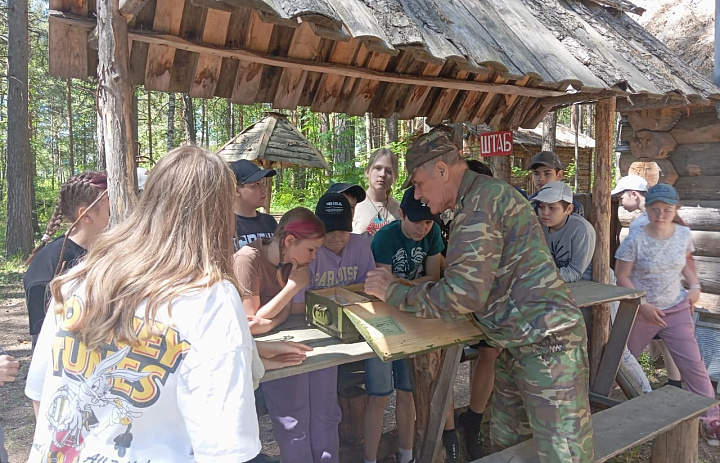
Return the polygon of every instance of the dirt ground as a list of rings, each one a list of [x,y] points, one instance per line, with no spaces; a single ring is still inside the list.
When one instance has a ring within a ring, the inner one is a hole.
[[[35,422],[31,403],[23,393],[31,352],[30,336],[27,332],[27,317],[19,273],[10,275],[0,275],[0,345],[11,355],[17,358],[21,364],[21,370],[16,382],[0,387],[0,421],[6,433],[6,445],[11,463],[26,462],[32,438]],[[459,370],[455,386],[455,394],[456,408],[467,406],[469,399],[469,368],[466,362]],[[272,436],[271,425],[268,416],[263,416],[260,421],[261,427],[261,437],[264,453],[276,456],[280,453]],[[649,462],[650,446],[648,444],[629,451],[623,455],[612,459],[611,463],[632,463]],[[703,438],[700,442],[699,461],[702,463],[720,463],[720,449],[707,446]],[[394,428],[393,405],[392,401],[385,415],[385,431]],[[654,386],[660,386],[666,379],[659,373],[650,378]],[[489,424],[487,422],[483,431],[487,433]],[[619,391],[615,391],[619,398]]]

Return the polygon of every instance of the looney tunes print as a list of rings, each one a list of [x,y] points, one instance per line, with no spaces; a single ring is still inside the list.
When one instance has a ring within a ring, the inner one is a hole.
[[[91,433],[99,439],[113,442],[118,457],[123,457],[132,446],[132,426],[134,421],[143,415],[141,410],[150,406],[158,400],[167,376],[178,368],[190,346],[186,341],[181,340],[176,330],[157,323],[152,331],[141,318],[133,320],[141,342],[134,346],[109,344],[90,352],[84,344],[74,337],[71,329],[83,312],[83,302],[78,298],[73,296],[57,319],[59,329],[53,347],[53,375],[66,377],[68,381],[53,393],[46,414],[53,441],[44,452],[43,462],[74,463],[80,460],[87,436]]]

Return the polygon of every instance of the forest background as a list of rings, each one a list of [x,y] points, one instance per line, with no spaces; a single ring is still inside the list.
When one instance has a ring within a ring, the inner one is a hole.
[[[9,45],[9,24],[21,13],[17,9],[18,0],[0,0],[0,225],[0,243],[7,259],[22,253],[16,246],[5,246],[15,229],[7,229],[8,201],[22,201],[27,194],[33,206],[32,225],[33,243],[40,238],[53,211],[60,185],[75,173],[87,170],[104,170],[104,161],[97,148],[96,82],[53,77],[48,74],[48,2],[30,0],[28,6],[28,133],[29,147],[13,146],[7,130],[13,130],[12,117],[20,111],[8,97],[9,84],[8,61]],[[300,106],[296,111],[282,111],[323,154],[332,167],[331,176],[321,169],[280,168],[274,180],[271,213],[281,213],[295,206],[314,207],[316,201],[330,183],[342,181],[366,185],[363,172],[369,152],[380,147],[389,147],[402,157],[411,134],[425,123],[422,118],[405,121],[373,118],[369,113],[362,117],[353,117],[342,114],[319,114]],[[214,151],[273,108],[266,104],[244,105],[233,104],[227,99],[193,99],[189,95],[149,91],[137,86],[134,90],[136,155],[141,167],[151,168],[157,160],[174,147],[190,142]],[[8,163],[29,161],[32,180],[30,191],[12,190],[17,182],[8,182]],[[570,124],[570,108],[559,113],[559,123]]]

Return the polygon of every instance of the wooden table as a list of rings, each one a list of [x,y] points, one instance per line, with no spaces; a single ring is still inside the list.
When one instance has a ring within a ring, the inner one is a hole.
[[[620,306],[608,342],[602,352],[592,353],[601,357],[598,377],[590,393],[607,398],[618,370],[623,352],[639,306],[645,292],[587,281],[568,284],[579,307],[589,307],[606,302],[620,301]],[[263,382],[366,359],[376,356],[366,342],[347,344],[307,325],[304,316],[295,315],[290,317],[280,331],[257,337],[256,339],[266,341],[281,340],[302,342],[314,348],[303,364],[278,370],[268,371],[263,378]],[[441,446],[441,436],[445,418],[445,413],[437,411],[444,410],[449,399],[459,363],[462,345],[446,349],[436,382],[432,384],[421,385],[421,377],[416,387],[427,387],[432,397],[431,403],[435,412],[428,410],[427,425],[428,432],[421,444],[420,454],[417,459],[418,463],[428,463],[434,461]]]

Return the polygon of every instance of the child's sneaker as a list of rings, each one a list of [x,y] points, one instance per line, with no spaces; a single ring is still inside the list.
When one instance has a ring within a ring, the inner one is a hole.
[[[716,447],[720,446],[720,420],[714,420],[706,425],[706,438],[708,446]]]

